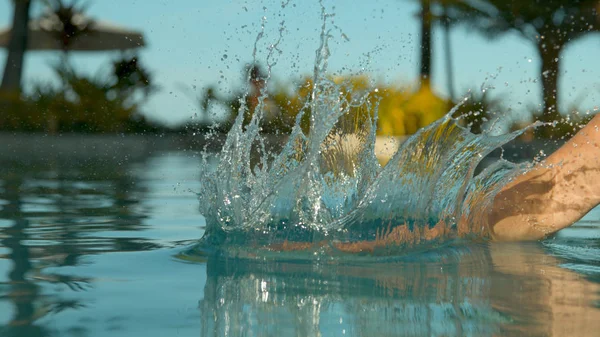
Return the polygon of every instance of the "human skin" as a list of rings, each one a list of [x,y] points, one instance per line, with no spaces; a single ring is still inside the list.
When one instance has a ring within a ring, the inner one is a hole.
[[[507,184],[495,198],[488,220],[492,238],[501,241],[534,240],[542,239],[574,223],[600,203],[600,115],[597,115],[571,139],[551,155],[541,164]]]

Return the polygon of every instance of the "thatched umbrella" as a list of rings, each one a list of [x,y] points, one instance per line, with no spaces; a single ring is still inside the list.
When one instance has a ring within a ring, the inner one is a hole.
[[[84,15],[84,8],[77,6],[77,1],[67,4],[61,0],[47,1],[48,11],[38,18],[33,20],[29,20],[29,9],[30,0],[20,0],[15,2],[15,18],[12,26],[0,30],[0,47],[9,49],[9,56],[7,60],[0,90],[19,91],[23,62],[23,55],[26,50],[58,50],[63,51],[65,55],[71,51],[103,51],[135,49],[144,46],[144,39],[141,32],[121,27],[101,21],[96,21]],[[12,29],[16,29],[16,39],[13,35]]]
[[[75,25],[78,33],[75,35],[70,35],[69,31],[57,16],[52,15],[44,16],[30,21],[29,26],[27,51],[49,51],[53,50],[70,51],[104,51],[137,49],[145,45],[143,34],[138,31],[129,29],[105,22],[92,20],[92,19],[82,14],[74,14],[70,22]],[[10,26],[0,30],[0,47],[4,48],[8,47],[11,31]]]

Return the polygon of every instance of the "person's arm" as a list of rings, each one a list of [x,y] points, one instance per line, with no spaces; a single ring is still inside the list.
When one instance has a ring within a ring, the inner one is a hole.
[[[548,157],[543,166],[538,167],[517,178],[506,186],[495,198],[490,215],[488,219],[493,238],[497,240],[535,240],[540,239],[571,225],[600,203],[600,115],[597,115],[581,130],[570,140],[558,150]]]

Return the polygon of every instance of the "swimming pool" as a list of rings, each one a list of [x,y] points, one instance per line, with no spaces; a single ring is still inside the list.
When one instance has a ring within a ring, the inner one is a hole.
[[[212,258],[190,260],[178,256],[203,235],[204,220],[198,209],[198,199],[192,192],[198,188],[200,159],[194,151],[169,150],[141,153],[134,149],[124,154],[106,150],[49,153],[45,156],[25,151],[1,159],[0,172],[0,336],[421,336],[509,336],[514,335],[549,336],[594,336],[600,329],[600,210],[595,210],[574,226],[543,243],[468,243],[408,256],[393,262],[366,262],[289,261],[267,262]]]

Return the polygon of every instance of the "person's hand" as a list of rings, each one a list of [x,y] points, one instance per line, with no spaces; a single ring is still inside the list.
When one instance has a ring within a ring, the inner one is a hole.
[[[570,140],[548,158],[545,162],[508,184],[495,198],[488,221],[494,240],[535,240],[543,238],[573,224],[600,203],[600,114],[593,119]]]

